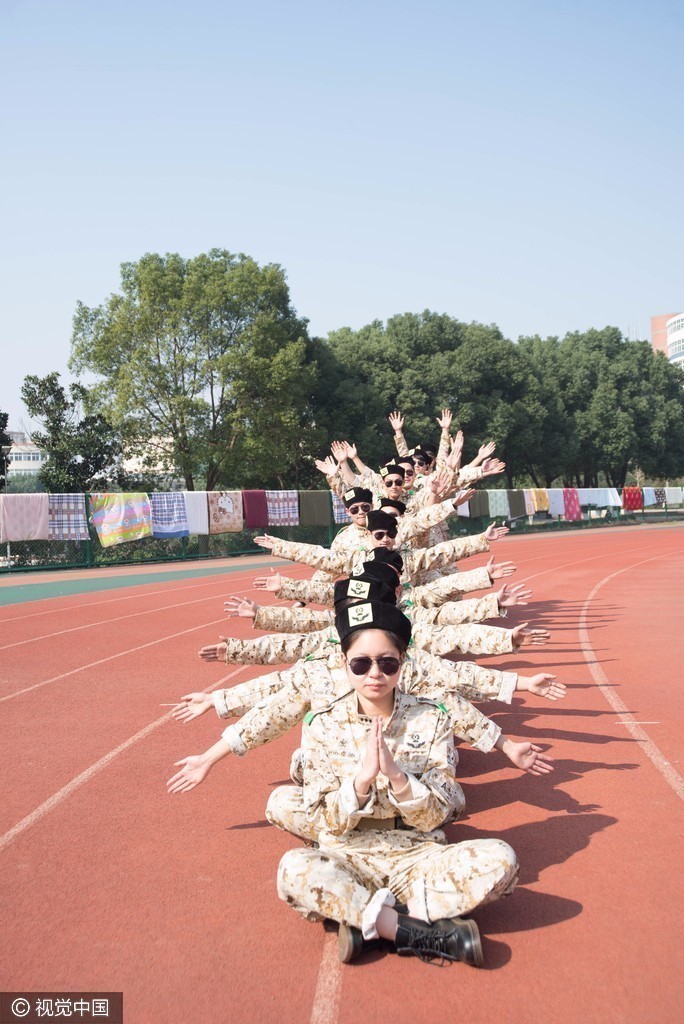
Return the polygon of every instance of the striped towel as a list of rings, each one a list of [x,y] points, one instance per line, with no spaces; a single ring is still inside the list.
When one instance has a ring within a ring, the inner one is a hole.
[[[288,526],[299,526],[299,509],[298,492],[294,490],[266,490],[266,497],[269,526],[281,525]]]
[[[85,498],[84,494],[49,494],[48,499],[48,539],[52,541],[81,540],[89,540]]]
[[[265,490],[244,490],[242,494],[244,518],[244,526],[248,529],[263,529],[269,525],[269,519],[266,495]]]
[[[240,491],[221,491],[217,492],[208,492],[209,524],[209,533],[213,535],[229,532],[241,532],[243,528],[242,496]]]
[[[49,540],[48,520],[48,495],[44,493],[8,494],[4,493],[0,512],[2,519],[2,525],[0,533],[3,541]]]
[[[564,516],[567,521],[579,521],[582,517],[578,490],[575,488],[565,488],[563,492],[564,502]]]
[[[327,491],[299,491],[300,515],[300,526],[327,526],[332,524],[332,512],[331,493]]]
[[[507,491],[503,490],[488,490],[489,505],[489,514],[493,517],[508,517],[510,514],[510,508]]]
[[[350,518],[349,514],[341,498],[336,493],[331,492],[332,496],[333,512],[333,516],[335,524],[349,524]]]
[[[152,532],[155,537],[175,538],[189,536],[188,520],[184,496],[179,492],[151,492],[150,497],[152,520]]]
[[[141,539],[152,535],[150,502],[147,493],[136,492],[134,493],[98,493],[90,495],[91,520],[103,547],[113,546],[122,543]]]

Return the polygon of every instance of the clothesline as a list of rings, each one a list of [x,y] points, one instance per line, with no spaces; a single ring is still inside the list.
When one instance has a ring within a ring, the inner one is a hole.
[[[89,539],[89,519],[104,547],[149,537],[166,539],[239,532],[276,526],[331,526],[347,523],[349,518],[342,502],[328,491],[266,490],[224,491],[105,493],[89,494],[0,494],[0,542],[44,540],[53,541],[84,541]],[[647,487],[624,487],[620,494],[616,488],[537,488],[510,490],[478,490],[472,500],[457,509],[460,516],[514,519],[541,513],[571,521],[581,520],[583,508],[621,508],[627,511],[637,511],[647,507],[683,504],[683,487]]]

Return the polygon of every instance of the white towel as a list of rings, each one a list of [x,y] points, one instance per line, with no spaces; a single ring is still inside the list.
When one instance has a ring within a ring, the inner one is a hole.
[[[531,489],[524,489],[523,494],[524,492],[525,507],[527,515],[533,515],[535,512],[535,508],[533,499]]]
[[[681,504],[683,499],[683,487],[666,487],[665,489],[666,501],[668,505],[673,504]]]
[[[196,491],[188,492],[183,492],[185,503],[188,525],[189,535],[209,535],[208,505],[207,492],[203,491]]]
[[[655,487],[643,487],[642,491],[643,493],[643,503],[644,507],[656,505]]]
[[[48,495],[44,493],[28,493],[26,494],[5,494],[2,506],[2,539],[9,542],[16,541],[49,540],[48,517]]]
[[[465,502],[457,507],[457,512],[458,516],[466,517],[470,517],[469,502]]]
[[[549,507],[548,511],[551,516],[563,516],[565,512],[564,497],[563,488],[552,488],[547,490],[549,501]]]
[[[595,488],[579,488],[578,491],[580,504],[581,506],[592,505],[599,505],[598,495],[599,497],[599,489]]]

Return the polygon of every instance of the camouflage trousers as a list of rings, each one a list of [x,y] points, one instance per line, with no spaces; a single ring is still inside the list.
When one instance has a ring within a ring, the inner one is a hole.
[[[318,832],[312,825],[305,812],[301,785],[278,787],[271,792],[264,814],[270,823],[308,842],[318,842],[319,838]],[[455,800],[451,812],[442,824],[447,824],[459,818],[465,809],[465,797],[460,786],[455,786]],[[439,838],[435,840],[446,844],[446,837],[439,831],[434,831],[432,835]]]
[[[330,919],[359,928],[367,939],[376,937],[375,924],[383,904],[409,903],[413,916],[429,921],[460,916],[510,893],[515,886],[518,872],[517,858],[511,846],[498,839],[474,840],[444,846],[433,840],[434,834],[395,830],[362,830],[341,837],[321,836],[319,849],[298,848],[285,854],[279,865],[277,884],[279,897],[310,920]]]

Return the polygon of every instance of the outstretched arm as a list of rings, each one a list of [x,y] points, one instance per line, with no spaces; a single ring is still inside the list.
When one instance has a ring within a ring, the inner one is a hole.
[[[221,739],[202,754],[188,756],[175,763],[176,768],[180,766],[180,770],[167,781],[167,793],[181,793],[188,792],[193,789],[203,781],[215,763],[216,763],[232,751],[226,740]]]

